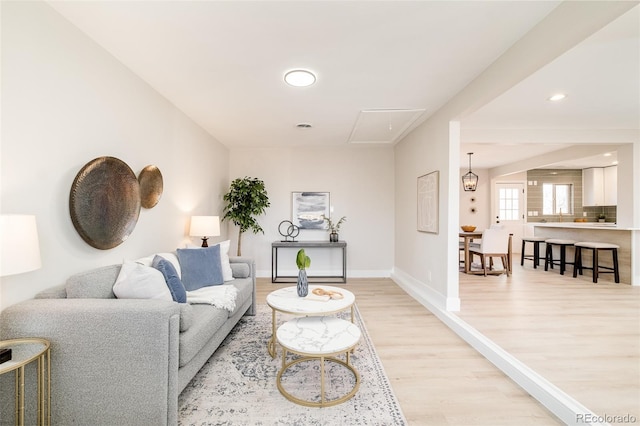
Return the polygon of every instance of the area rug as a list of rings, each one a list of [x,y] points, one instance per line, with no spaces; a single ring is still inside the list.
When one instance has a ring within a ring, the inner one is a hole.
[[[302,406],[289,401],[277,390],[276,377],[282,362],[282,354],[280,346],[275,360],[268,355],[266,344],[271,335],[271,309],[265,305],[260,305],[256,317],[243,317],[214,354],[179,396],[179,425],[332,425],[407,425],[406,420],[356,307],[355,322],[361,329],[362,337],[351,357],[351,362],[361,375],[361,383],[357,393],[345,402],[334,406],[318,408]],[[296,396],[313,400],[319,397],[319,362],[311,361],[297,364],[285,372],[282,382],[286,390]],[[352,374],[339,364],[327,363],[325,384],[327,399],[334,399],[347,393],[353,386],[355,380]],[[277,317],[280,324],[291,317],[279,313]],[[349,311],[337,314],[346,319],[350,318]]]

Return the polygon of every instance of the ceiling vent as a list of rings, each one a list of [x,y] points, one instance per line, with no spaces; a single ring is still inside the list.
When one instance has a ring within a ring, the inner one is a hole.
[[[370,109],[368,110],[361,110],[357,119],[348,141],[350,143],[387,144],[392,144],[396,142],[424,112],[424,109]]]

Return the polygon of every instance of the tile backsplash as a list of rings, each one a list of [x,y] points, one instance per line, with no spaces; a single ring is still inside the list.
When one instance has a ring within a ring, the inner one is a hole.
[[[584,219],[589,222],[597,222],[599,214],[603,213],[606,217],[606,222],[616,222],[617,206],[598,206],[594,207],[582,205],[583,200],[582,169],[535,169],[527,171],[527,212],[526,214],[528,222],[573,222],[575,218]],[[553,215],[543,215],[543,194],[542,183],[571,184],[573,188],[573,214]]]

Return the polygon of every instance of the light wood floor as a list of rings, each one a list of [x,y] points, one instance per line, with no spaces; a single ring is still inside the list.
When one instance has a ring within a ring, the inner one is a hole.
[[[356,295],[356,302],[404,413],[410,425],[454,425],[458,426],[485,425],[552,425],[563,424],[534,399],[461,339],[437,318],[389,279],[350,279],[346,287]],[[258,279],[258,303],[264,303],[268,292],[287,285],[272,284],[269,279]]]
[[[568,275],[561,276],[558,270],[545,272],[543,268],[533,269],[530,260],[522,267],[516,262],[513,275],[508,279],[505,275],[486,277],[460,274],[461,309],[458,316],[598,415],[632,415],[640,422],[640,288],[604,280],[592,284],[590,275],[574,279],[570,268]]]

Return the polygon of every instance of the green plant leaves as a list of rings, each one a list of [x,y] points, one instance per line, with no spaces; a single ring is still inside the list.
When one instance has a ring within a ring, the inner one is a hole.
[[[304,249],[300,249],[297,254],[296,259],[297,268],[301,270],[310,267],[311,261],[309,257],[305,253]]]

